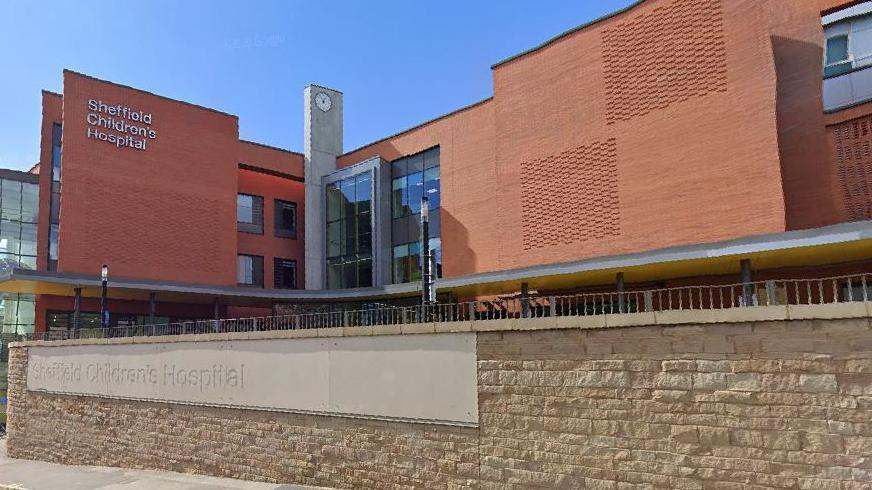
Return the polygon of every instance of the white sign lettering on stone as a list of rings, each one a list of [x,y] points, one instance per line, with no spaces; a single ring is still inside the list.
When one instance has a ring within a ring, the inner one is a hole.
[[[387,336],[128,344],[108,344],[30,347],[29,352],[27,387],[32,391],[201,405],[247,408],[294,412],[404,419],[471,425],[478,424],[475,334],[440,334],[436,335],[395,335]]]

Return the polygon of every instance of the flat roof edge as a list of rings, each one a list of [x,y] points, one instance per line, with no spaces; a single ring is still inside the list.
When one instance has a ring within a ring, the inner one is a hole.
[[[348,151],[338,156],[337,159],[347,156],[364,149],[413,131],[440,120],[479,106],[484,104],[492,100],[494,96],[490,96],[446,113],[390,135]]]
[[[169,97],[135,87],[107,80],[101,79],[97,77],[72,70],[64,68],[63,73],[70,73],[96,81],[135,91],[144,94],[156,97],[164,100],[182,104],[203,110],[230,117],[238,120],[238,116],[212,108],[186,101]]]
[[[629,5],[621,9],[609,13],[577,26],[558,34],[535,46],[520,53],[516,54],[497,62],[491,66],[492,70],[510,62],[538,51],[568,36],[592,26],[627,12],[645,2],[647,0],[637,0]]]

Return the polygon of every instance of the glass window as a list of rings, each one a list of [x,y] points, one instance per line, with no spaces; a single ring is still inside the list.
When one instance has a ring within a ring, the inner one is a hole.
[[[393,246],[393,277],[395,283],[399,283],[408,282],[406,278],[407,278],[409,274],[406,268],[408,261],[408,244]]]
[[[274,203],[274,221],[275,235],[279,237],[296,238],[296,204],[292,202],[276,199]]]
[[[2,218],[20,221],[22,217],[22,210],[21,206],[22,196],[22,191],[21,182],[12,180],[3,179],[0,185],[2,188],[0,196],[0,205],[2,205]]]
[[[237,199],[237,219],[238,223],[245,223],[252,224],[254,223],[253,204],[253,196],[242,194],[238,194]]]
[[[393,179],[392,184],[392,214],[394,218],[398,218],[408,214],[408,209],[406,205],[408,201],[407,177],[401,177]]]
[[[848,49],[848,35],[839,35],[827,39],[826,48],[826,61],[828,65],[848,60],[849,56]]]
[[[6,253],[16,255],[20,254],[21,221],[13,221],[6,219],[2,219],[0,222],[0,253]]]
[[[287,259],[275,258],[274,261],[274,287],[282,289],[296,289],[296,261]]]
[[[416,214],[420,213],[421,207],[421,200],[423,196],[423,172],[417,172],[408,176],[408,205],[410,214]]]
[[[34,223],[21,223],[20,255],[36,256],[37,238],[37,225]]]
[[[237,231],[259,234],[263,234],[263,197],[244,194],[238,194],[237,199]]]
[[[439,210],[441,206],[439,154],[439,148],[435,147],[418,154],[391,163],[404,170],[403,177],[394,178],[392,184],[392,212],[393,278],[395,284],[419,280],[421,276],[420,215],[422,197],[427,196],[430,213],[430,226],[429,233],[431,246],[435,247],[432,252],[437,265],[435,272],[441,278],[441,223]]]
[[[24,183],[22,186],[22,221],[33,223],[36,223],[38,219],[38,209],[39,205],[38,198],[38,194],[39,190],[38,185],[34,184]]]
[[[326,189],[327,207],[326,242],[327,264],[327,287],[332,289],[363,287],[372,285],[372,177],[371,172],[365,172],[328,185]]]
[[[58,258],[58,242],[59,228],[57,224],[52,224],[50,227],[50,239],[49,256],[50,260],[56,261]]]
[[[62,148],[62,125],[55,123],[53,126],[53,139],[52,166],[52,182],[61,182],[61,170]]]
[[[263,287],[263,257],[250,255],[238,255],[237,260],[237,283],[241,285],[256,286]]]

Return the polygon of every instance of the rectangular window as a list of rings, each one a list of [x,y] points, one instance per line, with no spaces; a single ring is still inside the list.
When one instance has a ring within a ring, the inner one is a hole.
[[[824,77],[830,77],[835,76],[850,72],[852,68],[849,51],[849,39],[848,35],[838,35],[826,39],[826,48]]]
[[[274,204],[274,227],[275,237],[296,238],[296,203],[275,199]]]
[[[237,255],[237,282],[239,285],[263,287],[263,256],[243,255]]]
[[[49,218],[50,224],[48,268],[49,271],[56,271],[58,258],[59,220],[59,216],[61,193],[61,172],[62,150],[62,124],[53,123],[52,143],[51,180],[50,214]]]
[[[274,258],[274,287],[280,289],[296,289],[296,262],[297,261],[279,258]]]
[[[237,231],[258,234],[263,234],[263,197],[244,194],[238,194],[237,199]]]
[[[372,174],[368,171],[330,184],[325,189],[327,201],[326,245],[327,263],[327,285],[329,289],[368,287],[372,285]]]
[[[433,260],[434,273],[441,278],[441,227],[439,210],[441,206],[439,154],[439,148],[435,147],[412,156],[402,158],[391,163],[392,171],[392,243],[393,283],[403,283],[416,281],[421,279],[421,206],[423,197],[427,197],[430,214],[429,243]]]

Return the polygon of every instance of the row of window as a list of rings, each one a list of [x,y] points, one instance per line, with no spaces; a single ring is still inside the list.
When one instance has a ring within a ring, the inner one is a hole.
[[[828,78],[840,75],[868,66],[872,65],[872,15],[866,15],[825,26],[826,45],[824,77]]]
[[[264,234],[264,197],[246,194],[237,194],[237,227],[238,231],[257,234]],[[274,199],[274,236],[285,238],[296,238],[296,203],[279,199]]]
[[[264,258],[261,256],[241,254],[237,256],[237,284],[245,286],[264,287]],[[274,266],[274,288],[279,289],[297,289],[296,275],[297,267],[296,261],[291,259],[274,258],[273,262]]]
[[[421,226],[421,214],[422,198],[427,196],[429,213],[429,232],[427,237],[431,252],[431,266],[437,277],[441,277],[442,256],[441,252],[440,185],[440,159],[439,146],[426,151],[391,162],[392,186],[392,277],[394,283],[403,283],[421,280],[422,267]]]
[[[366,287],[372,286],[372,228],[373,224],[372,205],[373,183],[372,172],[368,171],[330,184],[326,187],[327,205],[326,211],[327,267],[327,287],[331,289]]]
[[[36,269],[37,239],[38,184],[24,183],[14,180],[0,179],[0,260],[6,266]]]

